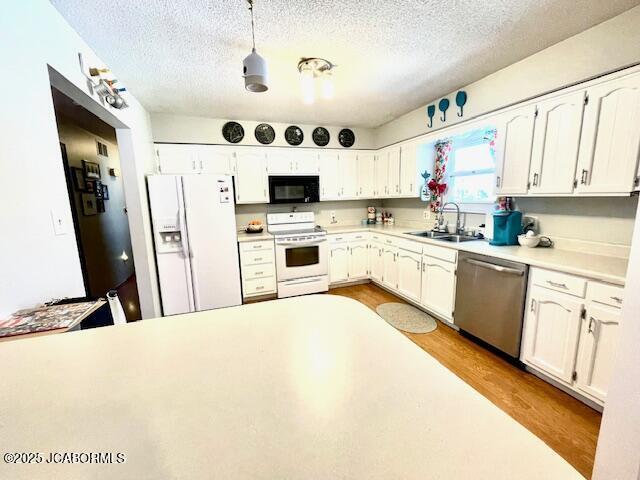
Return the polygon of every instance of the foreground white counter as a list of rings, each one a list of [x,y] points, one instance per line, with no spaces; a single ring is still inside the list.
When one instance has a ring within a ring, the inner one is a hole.
[[[322,295],[294,298],[16,342],[0,345],[3,384],[0,393],[0,435],[3,452],[68,452],[124,452],[127,459],[123,464],[64,464],[8,465],[0,460],[0,478],[23,479],[261,479],[510,479],[572,479],[583,478],[555,452],[364,306],[352,300],[336,296]]]

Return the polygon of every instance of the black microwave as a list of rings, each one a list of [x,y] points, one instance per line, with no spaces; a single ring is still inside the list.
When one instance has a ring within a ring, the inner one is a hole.
[[[310,203],[319,202],[319,176],[269,176],[269,203],[273,204],[292,203]]]

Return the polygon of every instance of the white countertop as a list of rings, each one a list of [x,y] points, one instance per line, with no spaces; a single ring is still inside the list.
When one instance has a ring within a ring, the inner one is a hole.
[[[237,232],[237,238],[239,243],[245,242],[269,240],[273,239],[273,235],[267,232],[267,228],[264,228],[262,233],[248,233],[245,231],[241,231]]]
[[[325,227],[329,234],[334,234],[365,231],[376,232],[400,237],[415,241],[468,252],[486,255],[519,262],[530,265],[582,276],[624,286],[628,261],[628,258],[591,254],[568,250],[561,250],[554,248],[530,248],[518,246],[492,246],[486,241],[474,241],[459,243],[452,243],[410,235],[406,233],[420,230],[410,227],[392,226],[331,226]]]
[[[225,309],[6,343],[0,346],[0,364],[4,365],[0,403],[0,434],[5,452],[66,452],[125,452],[126,463],[106,465],[78,464],[48,464],[14,465],[0,462],[0,478],[134,479],[323,479],[327,478],[382,479],[566,480],[584,478],[549,447],[362,304],[350,299],[326,295],[312,295]]]

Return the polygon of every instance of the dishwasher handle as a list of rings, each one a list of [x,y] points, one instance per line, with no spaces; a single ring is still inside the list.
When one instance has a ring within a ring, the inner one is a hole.
[[[465,258],[464,261],[470,264],[484,268],[490,269],[495,271],[512,275],[522,276],[524,275],[524,271],[513,268],[506,267],[486,262],[485,262],[470,258]]]

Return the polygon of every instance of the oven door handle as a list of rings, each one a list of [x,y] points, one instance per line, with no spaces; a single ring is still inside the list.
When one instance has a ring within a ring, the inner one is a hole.
[[[320,240],[316,240],[308,242],[277,242],[277,244],[275,245],[282,246],[309,246],[316,245],[323,242],[327,241],[326,239],[322,239]]]

